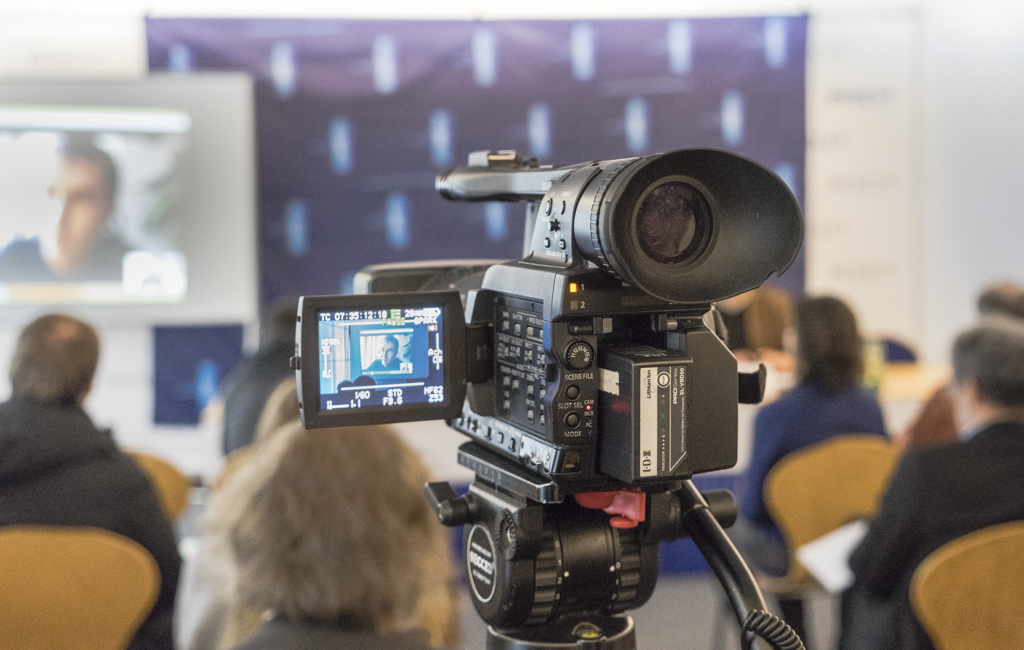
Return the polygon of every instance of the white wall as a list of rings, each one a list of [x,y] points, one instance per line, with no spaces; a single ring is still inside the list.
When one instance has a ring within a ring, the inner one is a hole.
[[[1005,2],[944,4],[929,13],[926,50],[923,173],[922,191],[925,218],[923,238],[924,312],[923,347],[932,358],[944,354],[954,333],[972,321],[974,297],[986,283],[1005,278],[1024,284],[1024,122],[1024,4]]]
[[[866,332],[896,336],[917,346],[926,363],[945,363],[953,336],[973,321],[976,296],[990,283],[1009,280],[1024,284],[1024,216],[1019,208],[1018,189],[1024,184],[1024,52],[1024,7],[1019,3],[991,2],[922,2],[839,10],[818,2],[809,42],[808,89],[808,291],[837,294],[855,304]],[[860,102],[835,102],[835,91],[864,97]]]
[[[1024,217],[1019,210],[1018,189],[1024,186],[1024,9],[1015,2],[931,0],[848,2],[836,0],[776,1],[585,3],[579,0],[556,3],[531,0],[517,3],[469,2],[426,3],[403,0],[376,6],[308,0],[285,3],[270,0],[122,1],[103,3],[45,0],[27,7],[0,6],[0,75],[136,74],[145,69],[142,15],[241,15],[382,17],[413,18],[604,17],[757,14],[810,12],[808,115],[808,286],[812,291],[838,293],[855,304],[867,331],[894,334],[918,345],[926,362],[944,363],[953,334],[971,321],[975,296],[986,283],[1004,278],[1024,282]],[[151,411],[151,348],[146,331],[112,330],[103,334],[109,345],[91,409],[98,421],[113,424],[124,441],[163,448],[199,469],[212,448],[215,432],[153,428],[146,419]],[[838,101],[835,92],[881,92],[880,101],[854,103]],[[11,337],[0,322],[0,368],[8,360]]]
[[[842,298],[855,307],[865,332],[916,342],[920,336],[920,290],[917,273],[920,263],[919,203],[917,188],[919,164],[919,94],[916,85],[922,26],[919,13],[908,11],[862,11],[855,14],[828,14],[813,18],[808,45],[807,92],[808,125],[806,218],[807,292],[813,294],[831,294]]]

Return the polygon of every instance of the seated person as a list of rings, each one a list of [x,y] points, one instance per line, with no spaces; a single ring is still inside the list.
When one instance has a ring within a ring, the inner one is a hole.
[[[922,407],[914,421],[896,441],[902,446],[911,447],[920,447],[949,442],[957,439],[958,429],[955,416],[953,399],[948,385],[936,390]],[[1013,284],[1004,283],[988,287],[978,298],[977,311],[980,316],[991,315],[1002,315],[1024,321],[1024,288]]]
[[[1020,479],[1024,461],[1024,324],[1004,317],[987,317],[976,327],[958,336],[953,347],[954,380],[951,389],[960,427],[959,441],[906,451],[866,535],[849,560],[856,582],[843,596],[841,648],[855,650],[899,648],[909,650],[933,650],[932,643],[914,615],[909,600],[909,586],[915,569],[930,553],[951,540],[991,525],[1024,519],[1024,481]]]
[[[180,562],[174,535],[152,483],[136,462],[118,449],[109,431],[97,429],[81,407],[90,391],[99,355],[99,338],[90,325],[69,316],[54,314],[38,318],[21,331],[10,368],[12,399],[0,405],[0,526],[19,525],[85,526],[101,528],[130,538],[145,548],[155,559],[161,576],[157,602],[129,645],[129,650],[172,650],[172,619]]]
[[[772,467],[786,455],[841,434],[885,434],[882,411],[874,396],[862,387],[863,370],[862,345],[854,315],[846,303],[831,297],[803,299],[796,307],[796,368],[798,384],[778,400],[761,408],[755,420],[752,456],[745,477],[745,487],[740,503],[740,517],[728,533],[744,557],[763,572],[778,576],[785,575],[789,568],[789,554],[783,537],[768,511],[763,498],[764,481]],[[805,637],[803,601],[799,599],[779,598],[782,617],[801,637]]]
[[[740,361],[761,361],[782,372],[792,372],[794,363],[791,355],[785,352],[784,340],[786,331],[792,326],[793,314],[792,302],[787,292],[771,287],[762,287],[719,302],[714,304],[727,331],[727,344]]]
[[[250,458],[227,479],[210,504],[211,531],[218,541],[216,547],[233,569],[233,588],[221,648],[289,650],[303,648],[347,648],[413,650],[455,646],[457,640],[459,601],[450,561],[447,535],[426,503],[422,491],[428,475],[420,460],[392,429],[384,427],[353,427],[307,431],[294,422],[254,449]]]
[[[190,650],[215,650],[223,633],[224,618],[230,598],[229,587],[232,577],[231,566],[215,557],[212,535],[208,532],[209,522],[203,521],[203,534],[199,537],[195,553],[183,563],[178,595],[174,613],[175,637],[179,648]],[[278,384],[268,398],[253,431],[246,436],[254,443],[237,449],[225,458],[225,463],[212,488],[215,492],[233,472],[243,465],[259,446],[265,443],[286,425],[300,421],[296,379],[292,376]]]
[[[752,454],[745,478],[745,488],[740,504],[740,519],[730,531],[730,536],[747,559],[764,572],[782,576],[788,571],[788,553],[781,533],[770,516],[763,499],[763,483],[771,468],[786,455],[840,434],[861,433],[885,435],[882,412],[876,398],[861,386],[863,370],[862,345],[854,315],[846,303],[831,297],[803,299],[796,307],[796,359],[799,384],[775,402],[764,406],[756,415]]]

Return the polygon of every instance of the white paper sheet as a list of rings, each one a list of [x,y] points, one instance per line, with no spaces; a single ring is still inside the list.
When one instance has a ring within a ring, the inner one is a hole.
[[[798,559],[829,593],[839,593],[853,584],[854,577],[849,565],[849,556],[869,530],[866,520],[857,520],[834,530],[812,541],[797,548],[796,554]]]

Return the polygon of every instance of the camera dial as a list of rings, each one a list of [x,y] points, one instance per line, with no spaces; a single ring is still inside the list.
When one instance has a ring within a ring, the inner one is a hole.
[[[587,369],[592,364],[594,357],[594,352],[592,346],[588,343],[580,339],[569,344],[566,350],[566,363],[572,370],[581,371]]]

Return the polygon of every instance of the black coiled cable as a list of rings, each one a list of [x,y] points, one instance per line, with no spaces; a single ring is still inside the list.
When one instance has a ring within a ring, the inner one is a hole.
[[[743,631],[752,633],[763,638],[767,642],[776,650],[804,650],[804,644],[794,630],[780,618],[765,611],[753,609],[747,615],[743,624]]]

